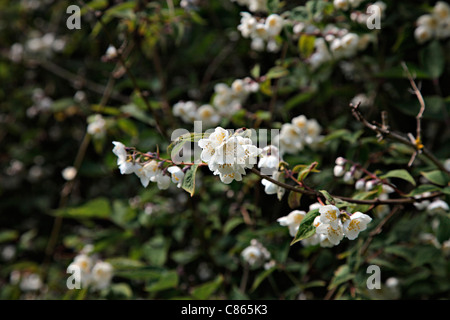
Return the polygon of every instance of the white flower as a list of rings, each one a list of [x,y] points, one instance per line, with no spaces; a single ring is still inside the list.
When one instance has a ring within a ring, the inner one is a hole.
[[[448,211],[449,211],[449,206],[445,201],[438,199],[436,199],[429,204],[426,209],[428,212],[433,213],[439,210]]]
[[[76,176],[77,175],[77,171],[75,167],[71,166],[69,166],[62,170],[62,175],[65,180],[69,181],[73,180]]]
[[[113,45],[109,45],[105,53],[105,56],[109,59],[113,59],[117,57],[118,55],[117,49]]]
[[[416,20],[416,24],[419,26],[424,26],[428,27],[431,31],[434,31],[436,28],[438,24],[438,22],[436,18],[433,15],[429,14],[425,14],[421,16]]]
[[[270,145],[263,148],[261,154],[260,159],[258,163],[258,167],[261,168],[270,169],[266,171],[270,171],[272,172],[278,169],[279,164],[281,159],[278,148],[276,146]]]
[[[335,177],[341,177],[345,174],[345,170],[344,166],[340,165],[335,165],[333,169],[333,173]]]
[[[241,12],[241,18],[240,23],[237,28],[241,33],[244,38],[247,38],[251,36],[255,30],[256,25],[257,21],[250,13],[246,12]]]
[[[192,101],[183,102],[185,101],[178,101],[173,107],[173,114],[176,116],[181,118],[184,122],[188,123],[192,123],[196,119],[197,113],[197,105]]]
[[[306,214],[306,212],[298,210],[294,210],[286,216],[277,219],[277,220],[281,226],[287,226],[289,229],[289,234],[294,238],[296,234],[300,224]]]
[[[435,5],[433,9],[433,15],[437,17],[439,19],[445,19],[449,17],[450,15],[450,6],[446,3],[443,1],[438,1]]]
[[[41,279],[39,275],[35,273],[30,273],[23,277],[20,283],[20,289],[23,291],[34,291],[39,290],[42,286],[43,284]]]
[[[158,168],[158,163],[154,160],[153,160],[140,167],[136,171],[135,169],[135,174],[140,178],[141,184],[145,187],[147,187],[149,183],[156,175]]]
[[[268,36],[273,37],[279,35],[283,27],[284,23],[284,21],[282,17],[276,14],[271,14],[266,18],[265,23],[265,28],[267,31]]]
[[[431,39],[433,35],[433,31],[429,27],[424,25],[421,25],[417,27],[414,32],[414,36],[416,40],[419,44],[421,44]]]
[[[202,121],[202,125],[207,126],[207,127],[215,125],[220,122],[220,117],[214,108],[210,105],[206,104],[207,105],[203,105],[197,109],[196,113],[196,120],[198,121]]]
[[[340,211],[336,206],[332,205],[324,205],[326,206],[322,206],[319,210],[320,216],[320,222],[326,224],[331,224],[334,228],[338,225],[340,221],[339,217],[340,215]]]
[[[104,289],[108,287],[110,284],[111,280],[113,276],[113,268],[111,264],[107,262],[100,261],[96,263],[92,269],[92,283],[94,287],[98,290]]]
[[[71,266],[76,266],[80,271],[81,283],[83,286],[87,286],[91,281],[91,274],[90,274],[93,263],[92,258],[85,254],[80,254],[75,257],[73,262],[69,265],[69,268],[73,267]]]
[[[337,219],[334,223],[333,225],[326,223],[321,222],[321,216],[319,216],[314,220],[314,224],[316,227],[316,233],[322,235],[324,235],[329,242],[334,245],[335,245],[339,244],[342,239],[344,238],[343,227],[341,220]],[[326,241],[323,245],[327,246]]]
[[[100,114],[96,114],[89,117],[88,120],[87,132],[91,135],[95,137],[99,138],[104,136],[106,132],[106,122],[104,118]]]
[[[355,189],[358,190],[364,190],[365,188],[365,181],[364,179],[360,179],[356,181],[355,185]]]
[[[176,186],[179,188],[180,188],[182,184],[184,177],[185,174],[184,173],[178,166],[170,166],[172,167],[168,167],[167,171],[170,173],[171,173],[172,182],[178,185]]]
[[[117,164],[122,175],[123,174],[128,174],[135,173],[139,168],[140,170],[140,165],[136,163],[133,162],[131,158],[129,158],[126,150],[124,145],[121,143],[116,141],[112,141],[115,146],[113,149],[113,153],[118,157],[117,162]]]
[[[426,209],[431,202],[430,200],[423,200],[421,201],[417,201],[412,204],[419,210],[423,210]],[[414,198],[419,200],[422,198],[430,196],[432,194],[429,192],[425,192],[425,193],[414,196]]]
[[[258,241],[256,239],[252,239],[250,245],[251,246],[246,247],[241,253],[242,256],[245,262],[246,261],[250,266],[254,266],[256,267],[262,265],[265,261],[270,259],[271,255],[269,251]]]
[[[261,179],[261,183],[265,186],[265,193],[269,195],[272,194],[280,194],[281,196],[284,194],[285,190],[283,187],[280,187],[274,183],[266,179]],[[276,171],[273,174],[272,178],[275,180],[279,181],[279,180],[281,173],[282,172]]]
[[[242,255],[243,259],[251,265],[251,266],[259,264],[262,258],[262,253],[260,249],[258,247],[254,246],[248,246],[242,251]]]
[[[373,220],[369,216],[360,212],[354,212],[350,217],[350,219],[346,220],[343,225],[343,231],[345,235],[348,239],[352,240],[356,239],[356,238],[360,232],[365,230],[367,228],[367,224],[371,222]]]
[[[161,190],[164,190],[169,188],[171,179],[168,175],[164,174],[164,173],[162,170],[158,169],[154,179],[157,183],[157,187]]]
[[[222,182],[229,184],[234,180],[241,181],[242,179],[242,175],[246,174],[245,169],[250,168],[257,163],[256,157],[261,153],[262,150],[253,145],[250,139],[234,135],[230,137],[228,131],[218,126],[213,133],[206,139],[200,139],[198,143],[199,147],[202,148],[201,159],[208,164],[209,169],[213,172],[214,175],[219,175]]]

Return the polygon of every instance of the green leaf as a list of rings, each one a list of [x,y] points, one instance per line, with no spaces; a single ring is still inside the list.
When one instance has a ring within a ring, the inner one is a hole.
[[[313,224],[315,218],[320,214],[318,208],[307,213],[301,222],[295,238],[292,240],[291,245],[295,244],[297,242],[310,237],[314,235],[316,230],[315,226]]]
[[[0,243],[2,243],[16,240],[19,236],[19,235],[18,231],[14,230],[5,230],[0,232]]]
[[[265,279],[275,270],[276,270],[276,267],[272,267],[258,274],[258,275],[255,279],[250,290],[250,292],[254,292]]]
[[[288,204],[291,209],[299,208],[302,195],[302,193],[298,192],[290,191],[289,195],[288,196]]]
[[[431,78],[435,79],[439,78],[442,74],[444,70],[445,66],[445,55],[443,49],[438,40],[433,40],[435,41],[430,42],[428,46],[421,50],[419,54],[421,62],[424,68],[430,76]]]
[[[288,75],[289,73],[289,71],[285,68],[281,66],[277,66],[273,67],[267,72],[266,77],[268,79],[275,79],[283,77]]]
[[[326,201],[330,204],[335,205],[336,202],[334,198],[325,190],[319,190],[320,194],[321,192],[322,194],[326,199]]]
[[[298,41],[298,47],[300,54],[300,55],[303,59],[307,59],[308,58],[313,54],[314,50],[315,41],[316,37],[313,35],[301,35]]]
[[[300,171],[298,175],[298,179],[299,181],[303,181],[311,172],[319,172],[321,171],[314,169],[316,168],[318,164],[317,162],[313,162]]]
[[[132,137],[137,137],[138,133],[137,127],[136,126],[134,122],[129,119],[125,118],[120,118],[117,120],[117,124],[120,129],[125,133]]]
[[[182,184],[182,188],[189,193],[190,193],[191,197],[194,195],[195,189],[195,177],[198,166],[199,165],[195,164],[190,167],[190,168],[185,174]]]
[[[415,180],[414,179],[407,170],[403,169],[396,169],[398,170],[393,170],[380,177],[381,179],[394,178],[398,178],[409,182],[415,186],[416,184]]]
[[[425,172],[421,172],[422,176],[423,176],[429,181],[434,184],[442,186],[447,186],[450,180],[449,176],[445,173],[439,170],[432,170],[434,171]]]
[[[191,294],[194,299],[203,300],[210,298],[213,293],[220,287],[224,279],[222,275],[218,275],[215,279],[211,281],[201,285],[194,288],[193,289]]]
[[[334,276],[331,281],[328,287],[328,290],[331,290],[335,288],[339,285],[350,280],[354,278],[355,275],[352,273],[350,267],[347,265],[342,265],[335,271]]]
[[[439,225],[438,227],[436,236],[438,241],[441,243],[450,239],[450,219],[449,215],[441,215],[439,218]]]
[[[68,218],[83,219],[88,219],[92,218],[105,219],[109,218],[111,215],[111,209],[110,204],[108,199],[101,197],[102,198],[97,198],[88,202],[83,205],[77,207],[57,209],[52,212],[54,216],[60,216]]]
[[[144,257],[152,266],[156,266],[161,267],[166,263],[169,249],[170,247],[170,238],[165,238],[161,235],[159,235],[150,239],[150,240],[143,244],[142,249],[142,253]]]
[[[437,186],[429,184],[422,184],[424,185],[420,185],[416,188],[411,191],[408,195],[410,197],[411,197],[422,194],[426,192],[432,192],[437,191],[440,189]]]
[[[131,287],[126,283],[115,283],[117,284],[112,284],[109,290],[110,293],[113,297],[113,299],[130,299],[133,297],[133,293]]]
[[[106,260],[108,262],[113,266],[114,270],[136,270],[145,266],[143,262],[136,260],[131,259],[124,257],[117,257],[113,258],[110,258]]]
[[[176,138],[167,148],[167,152],[171,157],[171,159],[175,159],[179,157],[179,154],[186,142],[197,142],[201,139],[203,138],[203,133],[186,133]]]
[[[162,273],[161,273],[159,278],[156,282],[149,284],[151,285],[146,286],[145,290],[149,292],[155,292],[169,289],[178,287],[179,279],[177,272],[175,271],[166,271]]]

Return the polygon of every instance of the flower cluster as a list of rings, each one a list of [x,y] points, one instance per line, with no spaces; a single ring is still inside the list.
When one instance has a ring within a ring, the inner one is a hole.
[[[344,212],[341,212],[335,205],[326,205],[319,208],[320,215],[316,217],[313,223],[316,228],[316,233],[320,235],[324,235],[329,242],[334,245],[338,245],[344,236],[351,240],[356,239],[360,232],[365,230],[367,226],[372,220],[369,216],[360,212],[356,212],[350,215]]]
[[[242,175],[246,174],[245,169],[254,167],[252,166],[257,163],[257,158],[262,150],[256,147],[249,138],[245,138],[237,134],[232,135],[226,130],[218,126],[212,134],[207,138],[201,139],[197,142],[202,151],[200,156],[202,161],[206,162],[214,175],[218,175],[223,183],[228,184],[234,180],[238,181],[242,181]]]
[[[38,33],[33,35],[25,42],[25,46],[19,43],[16,43],[11,47],[9,55],[11,60],[14,62],[19,62],[27,55],[32,57],[37,56],[51,57],[53,53],[62,51],[66,45],[66,41],[64,39],[56,37],[54,33],[47,33],[43,35]]]
[[[309,57],[308,62],[312,69],[315,69],[327,62],[335,60],[339,60],[352,57],[356,55],[358,51],[365,50],[367,47],[374,39],[371,34],[367,34],[359,35],[344,28],[340,29],[334,25],[329,25],[321,32],[326,36],[315,38],[315,52]]]
[[[274,262],[270,260],[271,256],[270,252],[256,239],[252,239],[249,246],[244,249],[241,253],[241,255],[245,262],[247,262],[250,266],[254,267],[258,267],[264,264],[264,269],[268,269],[273,266]]]
[[[282,125],[279,135],[276,136],[273,143],[278,145],[280,153],[281,154],[287,153],[294,154],[302,150],[306,144],[313,147],[321,141],[322,137],[320,134],[322,129],[316,119],[308,119],[303,114],[292,119],[291,123],[286,123]]]
[[[113,153],[118,157],[117,161],[121,174],[135,174],[139,177],[141,182],[144,187],[148,186],[149,182],[156,182],[159,189],[164,190],[169,188],[171,181],[177,185],[177,187],[181,187],[182,182],[184,178],[184,172],[178,166],[171,166],[163,170],[163,161],[159,162],[155,160],[146,161],[141,163],[141,162],[133,158],[133,156],[129,155],[125,146],[119,142],[115,141],[112,143],[116,146],[113,149]]]
[[[80,278],[82,287],[86,287],[90,286],[96,290],[101,290],[106,288],[110,285],[113,274],[113,268],[111,264],[107,262],[96,259],[90,256],[86,253],[79,253],[74,259],[69,266],[68,269],[75,267],[79,268],[80,272],[81,280]]]
[[[202,121],[202,126],[211,127],[217,125],[220,121],[222,117],[229,117],[242,108],[242,105],[245,101],[250,93],[259,91],[259,84],[255,81],[248,77],[234,80],[230,86],[224,83],[219,83],[215,85],[214,90],[215,92],[211,104],[205,104],[198,107],[194,101],[178,101],[173,107],[173,112],[175,116],[180,117],[185,123],[192,123],[195,121]]]
[[[427,199],[423,200],[419,200],[423,198],[429,197],[431,196],[431,192],[427,192],[414,196],[414,198],[418,200],[412,204],[419,210],[426,210],[428,213],[433,214],[437,211],[439,211],[439,210],[448,212],[450,210],[449,206],[445,201],[438,198],[432,200],[432,201]]]
[[[273,13],[266,18],[258,18],[247,12],[241,12],[241,18],[240,23],[237,28],[241,33],[244,38],[249,38],[252,40],[251,44],[251,48],[256,51],[264,51],[265,48],[270,52],[277,52],[280,48],[280,42],[277,38],[281,32],[281,31],[286,21],[279,15]]]
[[[424,43],[429,40],[433,38],[442,39],[450,37],[450,5],[442,1],[438,1],[433,8],[433,11],[429,14],[425,14],[420,16],[416,21],[416,28],[414,34],[416,41],[420,44]]]

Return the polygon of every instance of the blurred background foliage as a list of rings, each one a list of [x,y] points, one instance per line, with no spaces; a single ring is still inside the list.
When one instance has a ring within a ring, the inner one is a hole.
[[[419,104],[401,67],[404,60],[419,83],[427,106],[423,119],[423,142],[442,161],[450,157],[449,140],[450,82],[449,40],[433,40],[419,45],[414,38],[415,19],[433,6],[433,2],[410,2],[388,1],[381,29],[374,31],[377,41],[353,58],[330,62],[312,71],[301,57],[297,41],[288,36],[292,30],[284,30],[281,36],[285,47],[279,52],[255,52],[237,30],[241,12],[247,9],[229,0],[191,1],[182,8],[179,1],[64,1],[0,0],[0,198],[0,299],[316,299],[330,298],[343,299],[425,299],[450,298],[450,262],[441,245],[450,238],[449,212],[431,215],[410,205],[402,206],[386,221],[373,210],[369,211],[374,220],[356,241],[344,241],[334,248],[306,247],[299,243],[292,245],[287,229],[275,221],[291,212],[286,196],[279,202],[274,195],[266,195],[258,177],[247,173],[243,181],[225,185],[207,170],[198,170],[194,197],[174,186],[163,192],[154,186],[143,188],[135,176],[123,176],[118,172],[111,142],[118,141],[143,151],[165,151],[170,142],[155,129],[155,113],[168,134],[175,128],[193,128],[172,115],[171,106],[180,100],[211,101],[215,84],[249,76],[261,82],[262,89],[250,97],[242,111],[220,123],[225,128],[256,127],[277,128],[301,113],[320,122],[326,142],[317,149],[308,149],[284,159],[291,165],[318,162],[321,172],[308,177],[308,184],[341,195],[354,196],[354,186],[333,176],[334,159],[340,156],[359,162],[373,172],[386,173],[394,169],[408,169],[419,185],[423,180],[421,173],[436,169],[426,159],[418,158],[411,169],[406,168],[412,151],[401,145],[378,139],[353,118],[347,105],[361,92],[372,98],[362,109],[368,119],[380,122],[382,111],[387,111],[390,128],[400,132],[414,132]],[[92,254],[114,265],[114,276],[110,286],[102,290],[68,290],[66,268],[87,245],[93,245]],[[328,1],[271,1],[269,12],[291,12],[291,18],[312,22],[323,28],[323,20],[312,18],[334,10]],[[275,263],[270,269],[252,268],[239,256],[252,239],[258,239],[270,252]],[[107,135],[97,138],[86,134],[88,117],[98,112],[106,119]],[[396,285],[383,285],[381,290],[367,290],[367,267],[372,264],[380,265],[383,284],[389,280]],[[81,29],[68,30],[66,9],[71,3],[81,6]],[[121,50],[128,70],[116,59],[109,59],[105,53],[110,44]],[[67,182],[60,173],[68,166],[78,167],[77,179]],[[339,12],[335,21],[347,21],[352,30],[365,32],[362,26],[351,22],[346,12]],[[22,285],[25,278],[36,273],[40,279],[36,285]],[[394,179],[400,189],[408,193],[414,188],[410,183]],[[303,196],[299,209],[306,210],[316,200]],[[295,8],[306,6],[312,15],[295,14]],[[262,79],[269,74],[274,77],[264,88]],[[382,223],[381,234],[372,233]]]

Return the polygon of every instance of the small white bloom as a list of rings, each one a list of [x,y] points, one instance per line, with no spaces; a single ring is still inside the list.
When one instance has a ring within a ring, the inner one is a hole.
[[[161,170],[158,170],[155,177],[155,181],[157,182],[157,186],[160,190],[164,190],[169,188],[171,179],[170,178],[168,175],[164,174],[165,173]]]
[[[202,125],[209,127],[209,126],[213,126],[219,123],[220,121],[220,117],[214,108],[210,105],[206,104],[207,105],[203,105],[197,109],[197,113],[196,118],[197,121],[202,121]]]
[[[41,279],[39,275],[34,273],[31,273],[23,277],[20,283],[20,289],[23,291],[34,291],[39,290],[42,286],[43,284]]]
[[[345,170],[343,166],[341,165],[335,165],[333,169],[333,173],[335,177],[341,177],[345,174]]]
[[[294,238],[296,234],[300,224],[306,214],[306,212],[298,210],[294,210],[286,216],[277,219],[277,220],[281,226],[287,226],[289,229],[289,234]]]
[[[438,199],[433,201],[427,206],[426,210],[430,213],[433,213],[439,210],[448,211],[449,211],[449,206],[445,201]]]
[[[336,206],[332,205],[324,205],[326,206],[322,206],[319,210],[321,223],[333,225],[331,226],[336,227],[340,221],[339,217],[340,215],[340,211]]]
[[[102,115],[98,114],[96,114],[89,117],[88,120],[87,132],[91,135],[98,138],[103,137],[106,133],[106,122]]]
[[[415,29],[414,34],[416,41],[420,44],[421,44],[431,39],[433,35],[433,31],[429,27],[424,25],[420,25]]]
[[[333,3],[333,4],[336,9],[344,10],[348,10],[349,6],[349,4],[348,0],[334,0]]]
[[[441,19],[445,19],[449,17],[450,17],[450,7],[446,2],[442,1],[438,1],[435,5],[433,9],[433,14],[436,18]]]
[[[326,223],[320,223],[316,228],[316,233],[324,235],[331,244],[336,245],[340,243],[344,236],[342,223],[338,218],[333,225]]]
[[[180,188],[182,184],[184,177],[185,174],[184,173],[178,166],[172,166],[167,169],[167,170],[170,174],[171,173],[172,182],[178,185],[176,186],[179,188]]]
[[[355,189],[358,190],[364,190],[365,188],[365,181],[364,179],[360,179],[356,181],[355,185]]]
[[[113,268],[111,264],[107,262],[100,261],[96,263],[92,269],[92,283],[95,289],[100,290],[107,288],[110,284],[111,280],[113,276]]]
[[[284,21],[282,17],[276,14],[271,14],[266,18],[265,23],[266,31],[267,29],[267,34],[271,37],[278,36],[281,31],[283,27],[284,23]]]
[[[345,235],[348,239],[352,240],[356,239],[356,238],[360,232],[365,230],[367,228],[367,224],[371,222],[372,218],[367,215],[360,212],[354,212],[350,217],[350,219],[345,221],[343,225],[343,231]]]
[[[77,171],[75,167],[71,166],[69,166],[62,170],[62,175],[65,180],[69,181],[73,180],[76,176],[77,175]]]

